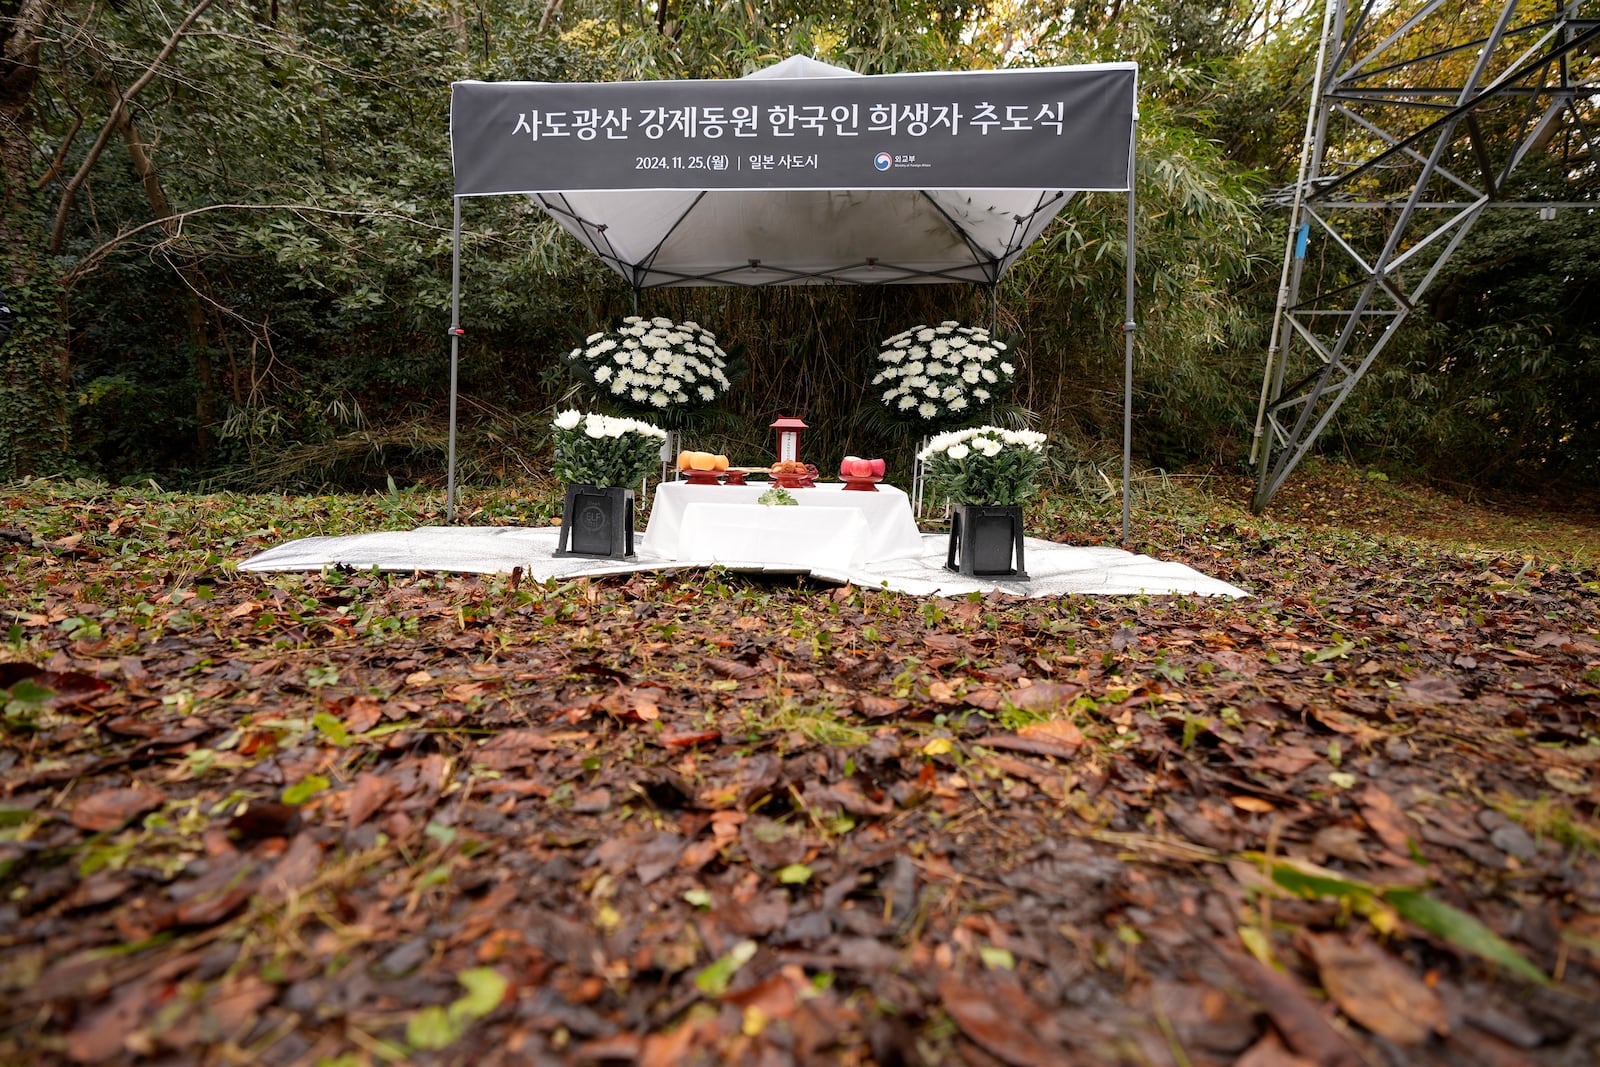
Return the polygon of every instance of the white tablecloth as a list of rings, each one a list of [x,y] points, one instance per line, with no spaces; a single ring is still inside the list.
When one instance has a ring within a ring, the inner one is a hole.
[[[880,484],[875,492],[844,491],[844,483],[822,483],[811,488],[790,490],[798,506],[760,505],[756,500],[771,487],[769,482],[742,486],[697,486],[667,481],[656,488],[642,549],[663,559],[847,568],[885,560],[918,558],[924,549],[905,491]]]

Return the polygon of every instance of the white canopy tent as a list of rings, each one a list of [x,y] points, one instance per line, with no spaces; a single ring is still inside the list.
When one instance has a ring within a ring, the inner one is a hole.
[[[452,88],[451,129],[455,187],[448,517],[453,520],[457,375],[460,336],[460,202],[469,196],[525,194],[638,290],[657,287],[725,285],[978,283],[993,286],[1078,191],[1121,191],[1127,197],[1123,539],[1129,538],[1134,243],[1133,147],[1136,119],[1136,64],[1113,64],[1039,69],[868,76],[797,56],[738,80],[595,83],[455,83]]]

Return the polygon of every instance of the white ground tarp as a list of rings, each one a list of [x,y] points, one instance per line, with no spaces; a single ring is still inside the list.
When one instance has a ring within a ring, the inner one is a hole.
[[[272,548],[239,564],[245,572],[317,571],[337,566],[400,572],[508,573],[519,567],[528,581],[710,567],[713,561],[667,560],[651,555],[647,541],[630,560],[553,557],[560,529],[553,527],[444,527],[339,536],[308,537]],[[1029,581],[990,581],[945,571],[948,534],[924,534],[923,557],[872,563],[841,573],[719,563],[728,570],[764,573],[807,573],[819,580],[921,596],[997,591],[1030,598],[1070,595],[1183,595],[1245,597],[1248,592],[1177,563],[1107,547],[1079,547],[1031,538],[1024,540]]]

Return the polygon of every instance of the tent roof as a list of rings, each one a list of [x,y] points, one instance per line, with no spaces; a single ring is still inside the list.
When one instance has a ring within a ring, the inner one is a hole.
[[[958,282],[995,283],[1078,191],[1064,188],[582,188],[533,191],[524,186],[531,198],[634,287],[805,284],[824,283],[869,284]],[[955,87],[956,82],[927,80],[989,77],[1036,72],[978,72],[868,77],[800,55],[748,75],[743,81],[808,83],[796,91],[815,90],[824,79],[858,79],[882,86],[917,78],[921,86]],[[1110,64],[1092,68],[1053,68],[1057,71],[1096,73],[1111,70],[1128,73],[1117,83],[1128,90],[1106,108],[1115,119],[1126,115],[1126,135],[1114,123],[1086,120],[1101,140],[1091,147],[1120,179],[1118,150],[1131,160],[1132,64]],[[990,172],[972,154],[1001,150],[999,145],[973,141],[953,149],[967,169],[988,179]],[[1068,160],[1091,149],[1081,138],[1059,137],[1042,148]],[[891,177],[902,184],[941,170],[897,170]],[[855,156],[888,143],[882,136],[850,145]],[[454,130],[464,104],[454,103],[453,142],[467,139]],[[725,138],[716,150],[726,152],[748,147]],[[791,142],[800,152],[818,150],[796,137]],[[737,82],[665,84],[729,87]],[[463,149],[456,145],[459,194]],[[1048,168],[1052,176],[1072,169],[1065,163]],[[933,137],[910,145],[928,151]],[[893,156],[894,165],[918,156]],[[998,180],[1005,168],[997,164],[992,171]],[[1126,188],[1121,181],[1096,188]],[[649,151],[642,142],[627,152]],[[631,154],[621,166],[637,166]]]
[[[534,197],[556,220],[635,287],[832,283],[865,284],[956,282],[994,283],[1067,203],[1068,192],[872,190],[650,190],[538,194]]]

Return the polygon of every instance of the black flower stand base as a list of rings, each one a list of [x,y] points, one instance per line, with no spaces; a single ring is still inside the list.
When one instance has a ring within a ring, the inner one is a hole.
[[[628,488],[567,485],[559,539],[554,555],[599,558],[621,558],[634,556],[635,492]]]
[[[968,576],[1028,580],[1025,570],[1022,509],[1018,506],[955,505],[952,512],[946,569]]]

